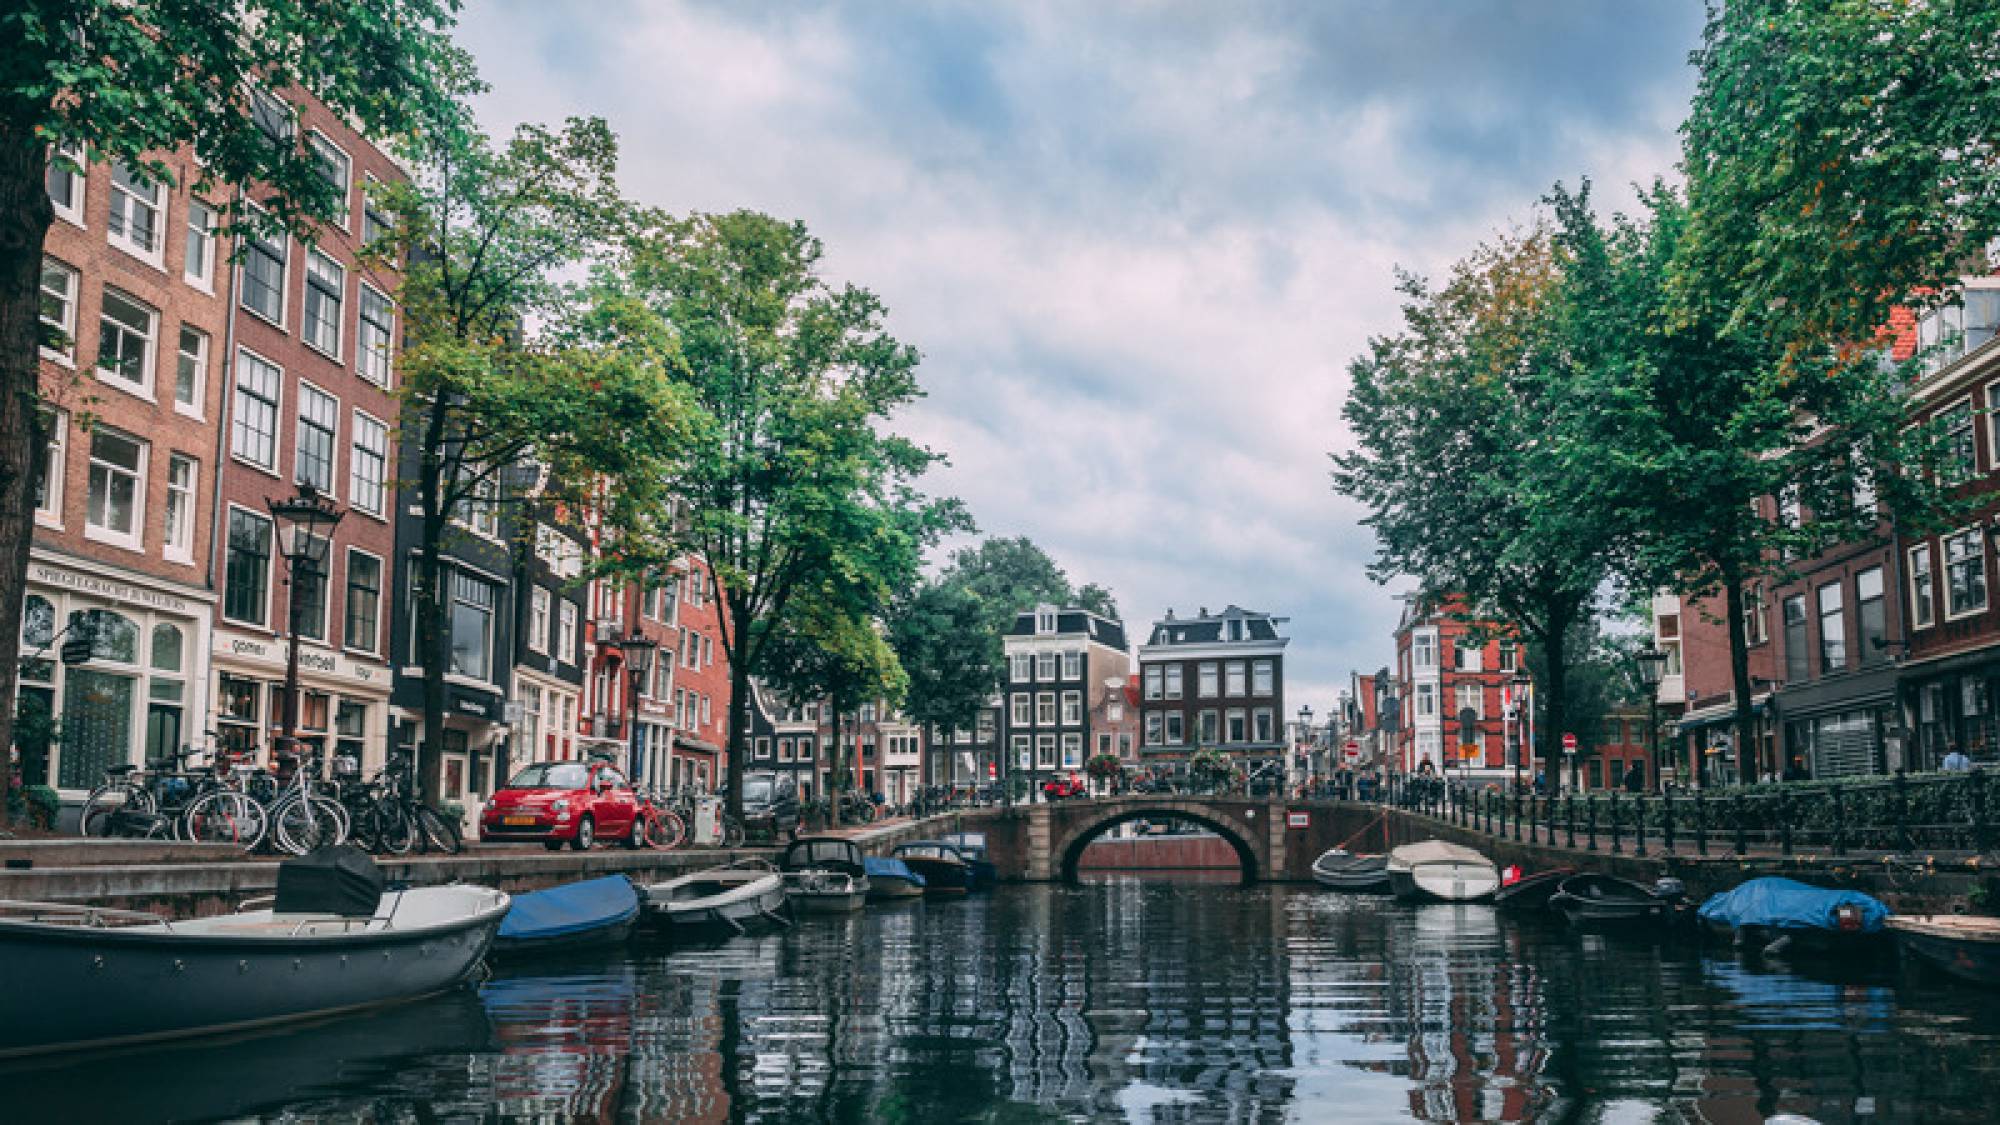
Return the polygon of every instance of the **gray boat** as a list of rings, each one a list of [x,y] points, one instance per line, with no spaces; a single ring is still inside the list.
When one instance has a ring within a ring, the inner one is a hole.
[[[798,913],[842,913],[860,910],[869,896],[870,886],[864,854],[854,842],[844,837],[819,836],[798,839],[787,848],[782,861],[789,902]]]
[[[646,920],[674,936],[686,938],[730,936],[755,928],[791,925],[784,912],[789,894],[783,876],[765,861],[754,859],[708,869],[643,887]]]
[[[304,908],[286,900],[282,892],[270,908],[174,922],[146,913],[61,903],[0,902],[0,1057],[64,1051],[227,1032],[411,1000],[455,987],[473,975],[509,907],[509,895],[486,887],[454,885],[381,893],[366,912]]]

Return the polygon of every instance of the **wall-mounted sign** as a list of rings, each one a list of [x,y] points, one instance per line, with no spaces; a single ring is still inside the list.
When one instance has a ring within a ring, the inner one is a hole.
[[[1310,815],[1309,811],[1291,810],[1287,814],[1287,828],[1292,829],[1305,829],[1310,827]]]

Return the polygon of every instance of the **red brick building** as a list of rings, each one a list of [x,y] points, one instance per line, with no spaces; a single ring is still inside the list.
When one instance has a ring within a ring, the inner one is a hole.
[[[704,560],[690,556],[679,579],[677,629],[668,633],[675,643],[671,651],[663,647],[661,659],[673,658],[675,665],[667,714],[671,717],[672,745],[666,766],[671,783],[719,789],[726,774],[731,691],[730,666],[723,647],[718,603],[712,576]]]
[[[1520,647],[1510,632],[1496,622],[1459,619],[1464,602],[1454,595],[1432,605],[1419,598],[1408,601],[1395,634],[1397,683],[1403,691],[1397,707],[1401,727],[1390,739],[1389,769],[1402,772],[1420,772],[1425,766],[1485,781],[1512,780],[1517,764],[1524,777],[1533,777],[1532,756],[1515,754],[1516,742],[1510,742],[1506,708],[1515,690],[1512,684],[1523,672]]]

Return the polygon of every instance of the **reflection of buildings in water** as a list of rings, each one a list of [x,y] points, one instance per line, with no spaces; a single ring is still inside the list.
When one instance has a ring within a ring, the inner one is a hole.
[[[477,1061],[486,1071],[494,1107],[502,1116],[587,1121],[614,1121],[626,1092],[628,1054],[632,1046],[638,991],[630,967],[621,967],[610,975],[504,976],[489,981],[480,992],[494,1027],[499,1052]]]
[[[646,1122],[723,1122],[741,1114],[745,1013],[762,1012],[768,1005],[780,939],[774,937],[737,940],[714,950],[676,951],[666,955],[647,979],[647,987],[635,1025],[621,1116]]]

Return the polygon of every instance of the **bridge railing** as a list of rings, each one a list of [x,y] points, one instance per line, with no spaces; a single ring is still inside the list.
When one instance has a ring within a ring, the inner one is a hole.
[[[1496,838],[1561,845],[1616,854],[1824,854],[1992,851],[2000,830],[2000,783],[1976,768],[1967,772],[1906,775],[1828,782],[1794,782],[1653,794],[1589,790],[1553,796],[1468,787],[1456,781],[1419,777],[1392,777],[1378,790],[1379,803],[1423,813]]]

